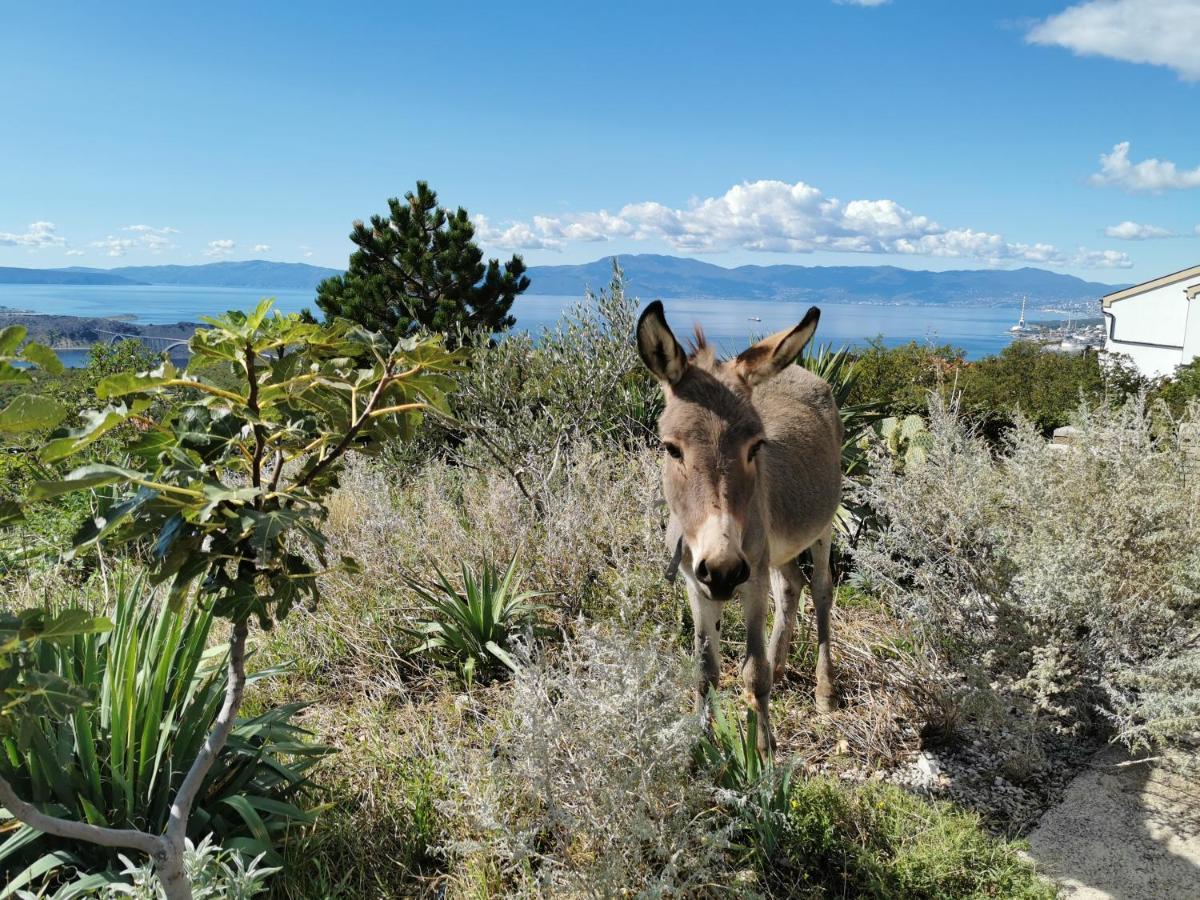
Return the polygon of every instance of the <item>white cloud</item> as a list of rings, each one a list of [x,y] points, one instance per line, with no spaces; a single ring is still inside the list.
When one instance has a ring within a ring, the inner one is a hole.
[[[47,247],[61,247],[66,245],[66,240],[57,233],[57,227],[53,222],[39,221],[28,225],[26,231],[21,233],[0,232],[0,246],[17,246],[37,249]]]
[[[208,247],[204,252],[205,256],[218,258],[231,255],[236,246],[235,241],[228,239],[219,239],[208,242]]]
[[[840,201],[807,184],[764,180],[735,185],[720,196],[694,201],[686,208],[673,208],[654,201],[627,204],[614,214],[606,210],[551,216],[534,216],[531,222],[514,222],[496,226],[484,216],[475,217],[480,241],[500,249],[560,249],[569,242],[623,240],[659,240],[677,250],[698,253],[735,249],[807,254],[818,250],[860,253],[883,253],[978,259],[990,264],[1017,261],[1054,265],[1082,265],[1096,267],[1131,267],[1128,255],[1114,251],[1063,251],[1049,244],[1008,243],[1001,235],[967,228],[950,229],[889,199]]]
[[[1159,192],[1172,189],[1182,190],[1200,187],[1200,166],[1187,170],[1179,170],[1174,162],[1151,158],[1134,163],[1129,160],[1130,142],[1126,141],[1114,145],[1112,152],[1100,155],[1101,171],[1090,176],[1090,183],[1099,186],[1118,186],[1130,191]]]
[[[1137,223],[1127,220],[1116,225],[1107,227],[1104,232],[1107,237],[1125,240],[1143,240],[1175,237],[1175,233],[1168,229],[1157,226]]]
[[[105,239],[91,242],[90,246],[100,249],[105,255],[112,257],[119,257],[123,256],[131,249],[137,246],[137,240],[130,238],[120,238],[110,235]]]
[[[122,226],[121,231],[132,233],[130,237],[108,235],[105,239],[90,242],[89,246],[96,248],[106,255],[112,257],[122,257],[132,250],[144,250],[157,255],[165,250],[172,249],[176,246],[169,236],[179,233],[177,229],[167,226],[161,228],[143,224]]]
[[[70,256],[80,256],[85,254],[85,250],[77,249],[72,248],[65,251],[65,255]]]
[[[154,254],[158,254],[167,249],[172,249],[176,246],[171,239],[170,235],[178,234],[179,230],[169,226],[157,227],[144,224],[126,225],[122,230],[137,234],[136,245],[140,248],[145,249]]]
[[[261,243],[253,245],[253,252],[258,253],[263,253],[269,251],[270,249],[269,245]]]
[[[1182,80],[1200,81],[1200,55],[1195,51],[1200,39],[1200,10],[1194,0],[1085,0],[1035,25],[1025,37],[1030,43],[1065,47],[1080,55],[1098,55],[1123,61],[1165,66],[1176,72]]]

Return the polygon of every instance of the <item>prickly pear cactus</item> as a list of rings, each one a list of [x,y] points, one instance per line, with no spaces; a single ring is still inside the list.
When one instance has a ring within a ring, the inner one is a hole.
[[[877,428],[877,433],[898,467],[902,469],[920,465],[925,461],[932,446],[932,439],[923,419],[916,415],[909,415],[903,418],[889,417],[881,420]]]

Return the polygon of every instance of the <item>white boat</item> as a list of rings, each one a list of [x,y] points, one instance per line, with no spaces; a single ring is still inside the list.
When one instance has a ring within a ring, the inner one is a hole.
[[[748,316],[749,321],[757,322],[761,322],[762,321],[761,317],[754,316],[750,316],[749,318]]]

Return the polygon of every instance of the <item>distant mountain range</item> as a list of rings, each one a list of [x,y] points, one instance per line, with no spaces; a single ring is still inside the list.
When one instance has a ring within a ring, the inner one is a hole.
[[[294,289],[299,290],[314,289],[319,282],[331,276],[342,274],[341,270],[303,264],[252,260],[236,262],[220,262],[198,265],[129,266],[106,270],[75,267],[55,271],[116,275],[134,282],[145,284],[210,287]]]
[[[1024,295],[1039,303],[1092,300],[1125,286],[1085,281],[1076,277],[1031,267],[1009,270],[956,270],[939,272],[907,269],[891,266],[842,266],[750,265],[726,268],[695,259],[649,254],[619,256],[629,293],[645,298],[739,299],[841,302],[873,302],[981,305],[1018,300]],[[529,268],[530,294],[578,295],[586,285],[596,289],[607,285],[612,275],[612,257],[580,265],[538,266]]]
[[[740,299],[841,302],[870,302],[981,305],[1013,301],[1027,295],[1034,303],[1056,303],[1094,299],[1126,285],[1098,283],[1040,269],[924,271],[887,266],[807,266],[787,265],[724,267],[694,259],[650,254],[620,256],[629,292],[642,298]],[[129,285],[141,284],[294,290],[314,290],[319,282],[341,271],[299,263],[258,261],[218,262],[201,265],[130,266],[107,269],[75,267],[56,269],[0,268],[0,283]],[[606,287],[611,277],[611,256],[584,265],[533,266],[527,271],[531,281],[530,294],[580,296],[586,287]]]
[[[0,267],[0,284],[50,284],[131,285],[139,282],[101,270],[37,269]]]

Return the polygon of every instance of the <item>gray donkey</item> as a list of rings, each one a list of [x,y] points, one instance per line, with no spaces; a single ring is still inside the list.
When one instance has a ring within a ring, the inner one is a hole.
[[[832,521],[840,501],[842,424],[828,383],[793,363],[816,330],[820,311],[813,306],[795,328],[771,335],[730,360],[719,360],[698,327],[692,353],[684,352],[665,321],[662,304],[656,300],[641,314],[637,329],[638,350],[646,366],[661,382],[666,402],[658,430],[667,455],[663,465],[663,487],[670,514],[666,541],[686,582],[695,629],[695,651],[699,662],[696,695],[697,711],[704,713],[709,689],[718,686],[720,617],[724,606],[739,591],[745,614],[746,655],[741,669],[748,701],[757,714],[759,749],[773,745],[768,709],[770,690],[784,675],[804,577],[797,556],[810,548],[813,566],[811,584],[818,638],[816,706],[826,712],[837,704],[830,648],[830,618],[833,596],[830,562]],[[765,633],[768,583],[774,596],[774,623],[768,647]]]

